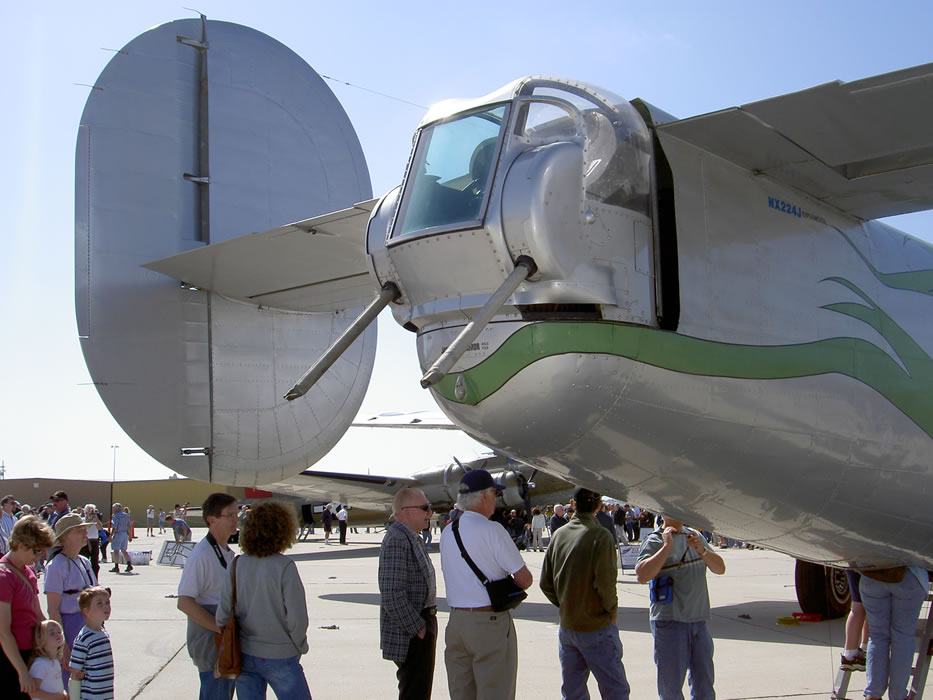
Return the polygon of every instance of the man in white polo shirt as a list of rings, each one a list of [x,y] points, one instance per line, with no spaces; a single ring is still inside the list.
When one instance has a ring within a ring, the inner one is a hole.
[[[478,698],[493,698],[505,700],[515,697],[518,654],[516,635],[510,612],[494,612],[486,589],[464,559],[450,526],[443,530],[440,542],[441,562],[450,614],[445,636],[445,661],[450,700],[474,700]],[[496,508],[496,493],[503,488],[484,470],[471,470],[460,482],[457,506],[463,512],[458,521],[459,531],[464,548],[476,565],[489,580],[497,580],[512,575],[517,586],[523,589],[530,588],[533,579],[518,550],[501,524],[488,520]]]
[[[214,642],[214,634],[220,631],[214,617],[223,584],[227,576],[230,563],[234,557],[234,552],[229,548],[228,541],[238,528],[238,510],[236,500],[233,496],[223,493],[213,493],[207,497],[202,506],[202,515],[210,528],[207,536],[196,544],[187,558],[178,588],[177,608],[188,616],[187,639],[188,652],[199,671],[201,686],[199,700],[230,700],[234,693],[235,683],[233,679],[214,679],[213,669],[217,654]]]
[[[347,544],[346,538],[348,526],[348,510],[346,505],[341,505],[336,515],[339,531],[339,542],[342,546]]]

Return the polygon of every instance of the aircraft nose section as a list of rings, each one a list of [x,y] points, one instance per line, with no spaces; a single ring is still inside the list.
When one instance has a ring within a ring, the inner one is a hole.
[[[575,82],[529,77],[506,87],[508,104],[499,93],[494,103],[453,104],[443,114],[435,109],[418,130],[406,178],[391,207],[383,205],[371,221],[367,248],[379,283],[395,282],[402,294],[392,311],[400,324],[419,333],[453,325],[462,326],[486,316],[495,296],[506,287],[510,291],[494,319],[565,316],[569,306],[583,307],[590,317],[650,325],[656,323],[650,167],[652,144],[646,124],[630,104],[616,95]],[[513,287],[506,282],[522,258],[533,259],[536,269]]]

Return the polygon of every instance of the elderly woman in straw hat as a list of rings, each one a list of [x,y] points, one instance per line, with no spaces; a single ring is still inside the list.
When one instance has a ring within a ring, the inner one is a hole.
[[[14,525],[10,539],[11,550],[0,561],[0,668],[0,697],[7,699],[28,698],[30,692],[39,686],[30,676],[27,661],[32,651],[34,627],[44,618],[38,598],[38,583],[32,568],[54,541],[54,535],[51,529],[36,516],[24,516]]]
[[[63,669],[67,668],[73,642],[84,624],[78,603],[78,594],[84,589],[98,584],[90,562],[87,558],[78,553],[87,543],[87,524],[78,514],[70,513],[59,518],[54,527],[56,542],[61,548],[59,552],[53,554],[47,566],[44,590],[47,597],[47,606],[49,617],[59,622],[64,629],[66,646],[62,663]],[[68,670],[63,670],[63,676],[66,687],[69,675]]]

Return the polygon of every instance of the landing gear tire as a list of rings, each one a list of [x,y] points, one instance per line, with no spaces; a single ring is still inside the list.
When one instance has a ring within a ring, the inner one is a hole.
[[[846,615],[850,608],[851,597],[845,570],[798,560],[796,563],[795,574],[796,594],[802,613],[821,613],[824,619],[834,619]]]

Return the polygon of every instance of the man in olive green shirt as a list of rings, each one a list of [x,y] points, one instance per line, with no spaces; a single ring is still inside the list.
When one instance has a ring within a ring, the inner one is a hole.
[[[574,515],[567,524],[554,533],[545,555],[540,586],[546,597],[559,608],[560,621],[559,638],[559,655],[562,673],[562,695],[565,700],[575,700],[589,697],[586,686],[590,671],[595,675],[602,699],[628,700],[630,691],[622,661],[622,649],[617,622],[618,599],[616,589],[617,570],[615,545],[609,532],[597,522],[594,514],[601,504],[601,496],[587,489],[576,488],[573,499]]]

